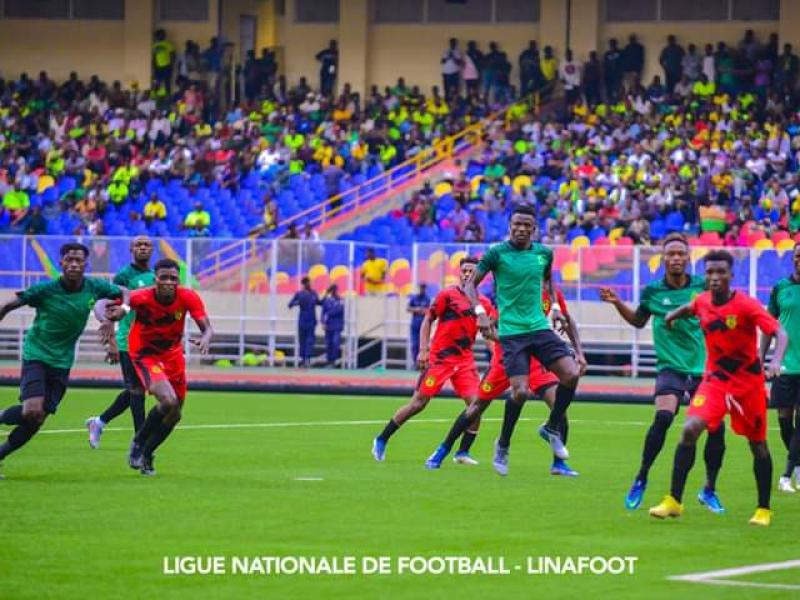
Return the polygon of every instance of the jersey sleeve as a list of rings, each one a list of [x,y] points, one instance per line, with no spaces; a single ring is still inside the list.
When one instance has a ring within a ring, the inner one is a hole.
[[[42,301],[47,294],[47,289],[50,283],[40,283],[18,292],[16,294],[19,300],[24,304],[35,308],[36,307],[40,306]]]
[[[182,300],[187,310],[193,319],[197,321],[207,317],[206,310],[203,302],[199,295],[194,290],[184,289]]]
[[[498,248],[496,245],[490,247],[483,255],[479,261],[476,269],[482,274],[486,274],[494,271],[497,267],[499,260],[499,255]]]
[[[778,300],[779,290],[779,286],[775,285],[772,290],[769,299],[767,311],[774,317],[779,317],[780,313],[780,309]]]
[[[645,319],[649,318],[652,315],[649,305],[651,293],[651,288],[647,285],[643,290],[640,298],[640,302],[636,310],[636,316],[640,318]]]
[[[436,297],[429,309],[429,314],[432,319],[437,319],[442,317],[446,309],[447,305],[447,291],[443,289]]]
[[[748,303],[750,315],[757,327],[765,334],[771,336],[776,334],[780,327],[779,323],[776,318],[769,313],[755,300],[752,300]]]
[[[545,270],[549,270],[553,268],[552,267],[554,260],[554,253],[552,249],[546,246],[542,246],[543,251],[546,260],[545,265]]]
[[[115,285],[129,287],[129,277],[125,273],[125,271],[121,271],[115,275],[112,281]]]
[[[105,299],[117,299],[122,297],[122,290],[118,286],[103,279],[93,279],[94,288],[98,298]]]

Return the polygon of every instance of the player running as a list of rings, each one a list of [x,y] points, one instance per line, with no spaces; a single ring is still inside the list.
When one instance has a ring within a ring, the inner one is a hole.
[[[719,428],[726,414],[730,414],[733,431],[748,438],[754,459],[754,471],[758,493],[758,507],[749,522],[754,525],[769,526],[771,518],[770,504],[772,461],[766,441],[767,428],[765,376],[758,352],[757,329],[770,336],[777,336],[776,350],[767,371],[769,377],[778,376],[787,344],[787,336],[780,324],[755,299],[730,289],[733,258],[726,250],[708,252],[705,258],[707,292],[665,316],[665,323],[669,327],[677,320],[696,316],[704,333],[708,356],[703,379],[692,400],[675,455],[670,494],[658,505],[650,509],[650,515],[657,518],[678,517],[684,512],[681,501],[687,477],[695,458],[696,441],[704,430],[714,432]]]
[[[446,382],[450,381],[457,395],[469,405],[478,399],[479,376],[476,368],[472,349],[478,329],[476,314],[463,286],[472,276],[478,260],[469,256],[460,261],[460,284],[440,291],[426,315],[421,326],[418,365],[422,372],[418,380],[416,390],[410,401],[396,412],[379,435],[373,441],[372,454],[376,461],[384,461],[388,440],[404,423],[424,409],[432,398],[437,395]],[[469,450],[477,434],[479,423],[477,419],[462,438],[460,447],[454,458],[457,463],[473,465],[479,464],[469,454]],[[488,315],[495,312],[489,299],[482,295],[478,297],[479,307]],[[438,324],[429,348],[431,326],[435,320]]]
[[[788,452],[786,468],[779,479],[778,486],[779,491],[793,493],[797,491],[791,480],[794,472],[796,485],[800,485],[800,406],[800,244],[796,244],[793,251],[794,274],[778,281],[771,292],[767,310],[780,321],[789,338],[781,373],[771,385],[771,403],[777,410],[781,438]],[[765,362],[767,349],[771,342],[771,336],[762,336],[761,360]]]
[[[649,471],[663,447],[667,433],[683,401],[689,401],[700,383],[705,363],[705,349],[702,332],[696,317],[676,322],[670,329],[663,319],[672,310],[690,302],[705,289],[705,279],[686,273],[690,260],[688,241],[681,233],[671,233],[664,239],[662,255],[665,266],[665,278],[650,283],[643,289],[639,306],[634,310],[625,304],[611,288],[600,288],[601,299],[614,305],[621,317],[637,329],[643,329],[652,315],[653,321],[653,337],[656,354],[655,413],[654,419],[645,437],[640,468],[625,498],[625,506],[632,511],[639,508],[643,500],[648,480]],[[713,512],[719,514],[725,511],[716,493],[716,481],[725,451],[724,426],[708,435],[704,455],[707,477],[706,484],[698,494],[698,500]]]
[[[0,307],[0,321],[10,312],[26,305],[35,309],[35,318],[24,339],[19,403],[0,412],[0,423],[14,426],[7,439],[0,447],[0,460],[22,447],[36,434],[48,416],[55,413],[66,392],[71,368],[74,362],[75,345],[86,325],[95,302],[102,299],[121,299],[126,291],[102,279],[84,276],[90,250],[80,243],[66,243],[60,249],[62,275],[54,280],[37,284],[17,293],[17,297]]]
[[[532,356],[560,379],[555,392],[555,400],[547,422],[539,428],[540,437],[549,443],[555,455],[564,461],[570,456],[559,431],[559,426],[574,396],[580,376],[580,367],[569,347],[551,328],[542,306],[543,287],[551,298],[555,297],[551,274],[553,258],[552,250],[533,241],[537,223],[535,209],[520,205],[512,213],[509,225],[510,239],[490,247],[481,259],[472,277],[466,284],[464,289],[477,313],[479,327],[485,338],[492,339],[496,336],[495,327],[489,315],[479,304],[477,287],[488,273],[493,272],[499,315],[499,338],[503,353],[503,363],[512,387],[512,398],[506,402],[501,434],[495,444],[494,468],[501,475],[507,474],[510,440],[528,394],[530,362]],[[551,317],[555,323],[563,322],[564,318],[557,306],[552,306]],[[466,418],[456,425],[463,431],[470,424]]]
[[[98,448],[104,427],[130,407],[135,432],[141,428],[145,418],[145,393],[132,364],[128,350],[128,335],[135,315],[132,311],[121,320],[115,338],[113,334],[113,325],[110,321],[108,360],[113,364],[120,363],[125,388],[105,411],[98,416],[90,417],[86,422],[90,447],[94,449]],[[113,283],[131,290],[152,286],[155,280],[155,276],[149,265],[153,252],[153,242],[148,236],[138,236],[132,240],[130,248],[133,261],[114,276]]]
[[[426,462],[425,466],[429,469],[438,469],[451,450],[455,441],[461,434],[459,427],[460,422],[469,421],[484,412],[495,398],[500,397],[510,386],[510,381],[504,370],[502,347],[498,341],[492,344],[493,353],[490,368],[481,382],[478,400],[468,406],[457,419],[447,437]],[[559,382],[558,377],[543,367],[535,358],[530,357],[529,388],[534,397],[542,398],[551,410],[555,401],[555,387]],[[576,326],[568,311],[566,301],[560,289],[556,289],[556,296],[559,307],[567,323],[567,333],[576,352],[578,362],[583,372],[586,366]],[[550,473],[554,475],[575,477],[579,474],[569,467],[566,462],[554,455]],[[568,431],[568,421],[566,413],[559,426],[559,430],[562,440],[566,443]],[[544,289],[542,303],[545,315],[549,315],[552,303],[548,293]]]
[[[130,292],[130,307],[110,305],[106,307],[106,316],[112,320],[120,320],[130,309],[136,313],[129,335],[129,352],[135,370],[145,389],[156,397],[157,403],[149,412],[142,427],[136,432],[131,445],[129,463],[132,468],[139,469],[143,475],[154,475],[154,452],[167,438],[180,420],[186,393],[185,359],[182,342],[187,311],[200,329],[201,337],[190,341],[203,355],[208,353],[213,332],[202,301],[197,292],[179,285],[179,265],[172,259],[161,259],[154,265],[155,287]]]

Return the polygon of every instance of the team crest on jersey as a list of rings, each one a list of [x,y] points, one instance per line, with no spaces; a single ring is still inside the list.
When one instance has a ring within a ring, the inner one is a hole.
[[[90,297],[88,301],[88,308],[91,309],[95,306],[96,300],[95,298],[91,297]]]
[[[735,315],[728,315],[727,317],[726,315],[725,323],[728,329],[732,329],[736,328],[737,324],[737,316]]]
[[[549,312],[551,307],[551,303],[549,299],[545,299],[543,302],[543,309],[545,313]]]
[[[182,320],[181,319],[183,315],[184,314],[180,311],[177,311],[174,313],[174,317],[176,321]]]
[[[432,387],[434,386],[436,381],[435,377],[431,376],[428,376],[425,381],[425,385],[428,387]]]
[[[695,395],[692,401],[693,406],[697,407],[701,407],[705,402],[705,396],[701,395]]]
[[[699,292],[693,292],[690,297],[690,301],[694,301],[699,295]]]
[[[481,385],[481,390],[484,392],[488,393],[492,391],[493,387],[491,383],[486,382]]]
[[[154,366],[151,368],[151,372],[155,374],[158,374],[162,372],[162,369],[158,366]]]

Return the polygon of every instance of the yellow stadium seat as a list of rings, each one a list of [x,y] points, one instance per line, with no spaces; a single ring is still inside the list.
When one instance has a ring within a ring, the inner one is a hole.
[[[621,227],[617,227],[619,228],[612,229],[609,234],[608,239],[613,243],[618,239],[623,236],[625,230]]]
[[[398,271],[405,269],[410,269],[410,265],[407,259],[401,258],[393,261],[389,268],[389,274],[392,278]]]
[[[471,179],[470,184],[471,192],[473,193],[477,192],[478,189],[484,177],[480,175],[476,175]]]
[[[767,238],[761,239],[756,241],[753,247],[758,250],[762,250],[773,249],[774,247],[772,240]]]
[[[573,239],[571,243],[571,248],[574,250],[581,248],[590,247],[590,241],[588,237],[580,235]]]
[[[580,273],[580,269],[578,263],[574,261],[570,261],[563,264],[561,270],[562,281],[577,281],[579,277]]]
[[[323,264],[315,264],[309,269],[308,273],[308,277],[313,280],[319,277],[323,277],[328,275],[327,267]]]
[[[796,242],[792,238],[787,238],[779,241],[776,247],[778,252],[781,257],[786,251],[793,250],[794,246]]]
[[[648,262],[648,266],[651,274],[657,272],[662,262],[662,258],[660,254],[655,255],[651,256]]]
[[[519,175],[515,177],[512,184],[514,192],[518,194],[521,193],[521,189],[524,187],[528,187],[532,185],[532,180],[530,176],[526,175]]]
[[[336,279],[345,278],[349,276],[349,270],[347,266],[341,265],[335,265],[331,270],[329,275],[332,280]]]
[[[458,269],[460,266],[460,262],[462,259],[467,257],[467,252],[463,251],[456,251],[450,256],[449,263],[452,269]]]
[[[433,270],[439,269],[441,265],[447,261],[447,256],[442,250],[437,250],[432,253],[428,259],[428,264],[430,269]]]
[[[452,185],[448,182],[443,181],[437,184],[434,188],[434,193],[436,197],[440,197],[453,191]]]
[[[55,182],[52,176],[47,175],[43,175],[39,177],[37,187],[37,193],[41,194],[45,190],[55,185]]]

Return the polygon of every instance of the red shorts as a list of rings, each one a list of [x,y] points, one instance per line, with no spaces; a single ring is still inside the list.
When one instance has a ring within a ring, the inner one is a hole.
[[[447,381],[451,383],[457,395],[462,398],[469,398],[477,396],[480,381],[478,373],[473,361],[467,363],[447,363],[431,365],[420,375],[417,385],[417,391],[428,397],[436,396]]]
[[[480,383],[479,400],[483,402],[488,402],[502,395],[510,386],[510,381],[506,374],[502,364],[493,364]],[[553,373],[549,371],[534,358],[531,357],[529,375],[529,388],[532,393],[537,394],[541,394],[545,388],[559,383],[559,378]]]
[[[742,387],[736,385],[737,392],[732,393],[728,387],[719,384],[702,382],[689,405],[688,415],[702,418],[707,424],[709,432],[714,432],[719,428],[726,414],[730,414],[732,427],[735,432],[745,437],[752,442],[761,442],[766,440],[767,430],[767,396],[764,383]]]
[[[185,367],[185,359],[182,349],[161,354],[140,356],[131,354],[134,367],[146,390],[151,392],[151,385],[157,381],[166,381],[170,383],[176,395],[181,401],[185,399],[187,389]]]

